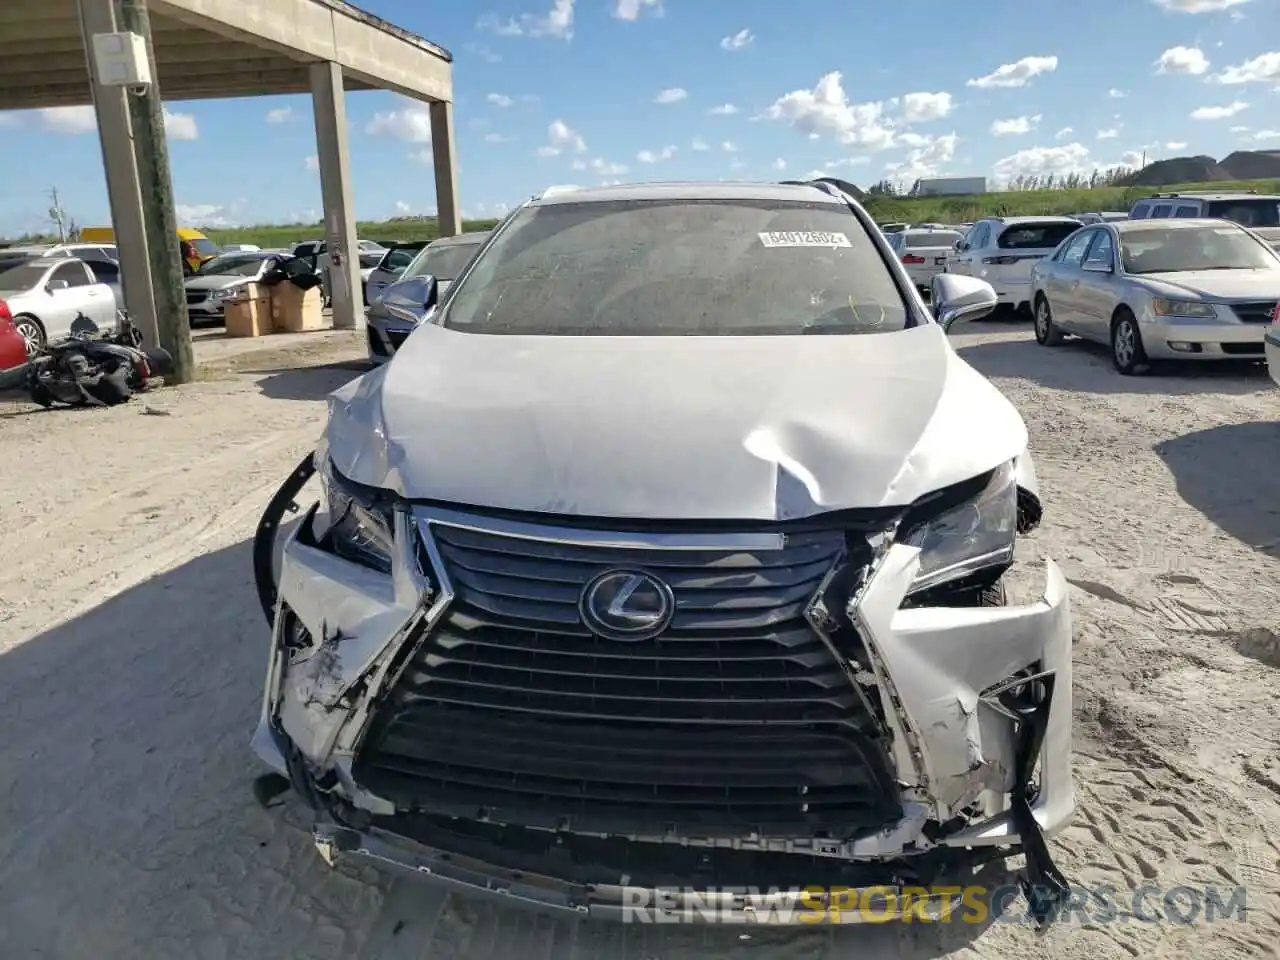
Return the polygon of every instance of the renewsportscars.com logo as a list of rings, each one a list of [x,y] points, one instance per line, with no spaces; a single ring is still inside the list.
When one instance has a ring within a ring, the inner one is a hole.
[[[1027,911],[1016,906],[1023,893],[1019,886],[941,886],[847,888],[843,887],[766,888],[744,887],[659,891],[630,887],[623,888],[622,921],[635,923],[840,924],[899,922],[984,924],[991,923],[1033,923]],[[1149,884],[1122,890],[1112,887],[1073,887],[1069,896],[1054,911],[1049,922],[1093,924],[1140,923],[1194,924],[1246,919],[1246,888],[1163,886]]]

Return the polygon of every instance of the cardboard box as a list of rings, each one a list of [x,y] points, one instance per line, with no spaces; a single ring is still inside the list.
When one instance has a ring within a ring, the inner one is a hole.
[[[304,291],[291,282],[286,281],[274,286],[270,293],[272,327],[278,332],[302,332],[327,328],[323,316],[322,295],[318,287]]]
[[[227,337],[257,337],[273,333],[270,297],[267,291],[256,284],[252,283],[246,285],[238,295],[224,303],[224,318]]]

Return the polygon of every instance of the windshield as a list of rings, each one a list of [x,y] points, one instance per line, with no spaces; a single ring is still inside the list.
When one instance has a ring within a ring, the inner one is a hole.
[[[419,254],[422,248],[398,247],[387,252],[378,265],[378,269],[392,273],[398,273],[408,267]]]
[[[200,255],[206,257],[215,257],[219,252],[218,246],[210,240],[204,237],[189,241]]]
[[[473,243],[458,243],[435,247],[429,246],[423,249],[405,271],[401,279],[431,275],[438,281],[450,282],[457,278],[480,246],[482,241],[478,240]]]
[[[204,276],[216,275],[221,276],[256,276],[263,262],[261,257],[232,254],[217,257],[201,265],[195,273]]]
[[[1234,198],[1229,200],[1214,201],[1208,204],[1206,213],[1209,218],[1229,220],[1250,227],[1273,227],[1280,226],[1280,202],[1273,198]]]
[[[1270,249],[1237,227],[1207,225],[1172,229],[1157,227],[1121,232],[1122,261],[1125,271],[1131,274],[1144,274],[1204,270],[1256,269],[1278,269],[1280,263]]]
[[[30,290],[38,286],[48,268],[44,266],[35,266],[20,262],[0,260],[0,290],[13,291],[25,291]]]
[[[1065,238],[1079,229],[1080,224],[1076,222],[1055,222],[1045,223],[1029,223],[1015,225],[1005,229],[998,238],[997,245],[1000,249],[1052,249],[1057,247]]]
[[[901,330],[911,322],[907,306],[884,261],[856,218],[843,205],[736,199],[728,200],[652,200],[554,204],[526,208],[509,223],[447,304],[443,326],[477,333],[531,335],[787,335],[807,333],[857,334]]]

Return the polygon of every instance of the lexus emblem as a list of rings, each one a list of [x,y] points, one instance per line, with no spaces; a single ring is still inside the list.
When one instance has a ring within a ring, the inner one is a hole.
[[[616,570],[601,574],[587,584],[580,597],[579,610],[584,623],[593,633],[602,638],[621,641],[640,641],[654,638],[668,626],[675,612],[675,600],[670,587],[654,576],[640,571]]]

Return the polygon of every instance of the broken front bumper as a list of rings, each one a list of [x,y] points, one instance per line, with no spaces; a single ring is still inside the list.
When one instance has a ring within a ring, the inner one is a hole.
[[[918,566],[916,549],[896,544],[884,553],[848,611],[864,643],[867,662],[847,665],[867,695],[880,704],[904,818],[877,833],[852,840],[796,843],[745,836],[731,844],[738,851],[791,852],[850,862],[902,862],[937,851],[1018,846],[1027,829],[1019,829],[1011,797],[1029,787],[1019,770],[1020,726],[1001,694],[1030,675],[1052,678],[1047,699],[1039,708],[1042,736],[1030,812],[1042,832],[1053,835],[1068,822],[1075,807],[1070,774],[1071,627],[1065,579],[1049,561],[1043,599],[1024,607],[901,608]],[[600,893],[624,884],[620,874],[597,876],[588,884],[546,878],[533,884],[539,896],[522,894],[531,871],[475,861],[462,870],[457,857],[399,834],[396,805],[361,786],[352,770],[375,700],[395,681],[410,637],[437,623],[452,599],[447,578],[433,585],[423,575],[411,545],[420,531],[432,555],[432,523],[461,523],[460,515],[398,512],[392,574],[382,574],[336,556],[296,536],[284,546],[278,600],[296,621],[278,615],[261,719],[254,741],[255,752],[276,770],[361,811],[369,825],[358,830],[324,823],[317,827],[317,844],[329,855],[369,859],[473,889],[578,912],[606,913],[623,905],[621,899]],[[292,621],[317,641],[299,646],[286,635]],[[673,839],[681,846],[723,847],[723,842],[686,836]],[[661,844],[637,840],[661,856]],[[469,518],[464,522],[484,525],[486,518]]]

